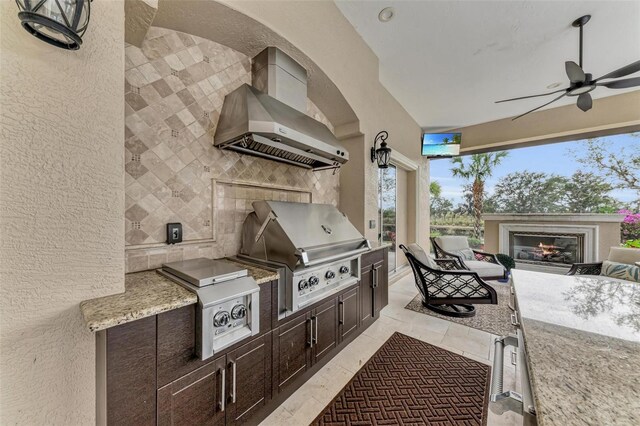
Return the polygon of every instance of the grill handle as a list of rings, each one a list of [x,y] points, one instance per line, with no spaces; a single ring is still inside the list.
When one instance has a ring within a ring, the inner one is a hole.
[[[505,336],[497,339],[494,342],[495,347],[492,373],[490,403],[490,410],[499,415],[509,411],[513,411],[522,414],[523,410],[523,402],[522,395],[514,391],[503,391],[504,355],[504,349],[509,346],[518,347],[518,340],[516,336]]]
[[[364,247],[362,248],[347,252],[338,254],[331,256],[327,257],[323,257],[323,258],[310,261],[304,261],[304,257],[300,255],[297,256],[301,258],[303,264],[307,267],[316,265],[326,263],[344,258],[350,257],[370,251],[369,247]]]

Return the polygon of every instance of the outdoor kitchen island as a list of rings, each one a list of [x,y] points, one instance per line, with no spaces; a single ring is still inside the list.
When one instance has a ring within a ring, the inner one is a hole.
[[[307,306],[284,318],[280,315],[278,294],[280,277],[276,271],[253,265],[245,265],[260,287],[260,329],[258,334],[217,352],[209,359],[201,360],[196,351],[197,298],[183,288],[153,270],[127,275],[125,293],[83,302],[81,307],[88,327],[97,333],[97,423],[113,425],[131,424],[140,425],[171,424],[175,425],[212,424],[257,424],[378,318],[388,299],[387,246],[361,253],[359,281]],[[156,288],[161,290],[161,295],[154,292]]]
[[[621,280],[608,280],[604,277],[563,276],[519,270],[512,270],[515,295],[517,321],[523,336],[526,359],[539,425],[640,425],[640,284]]]

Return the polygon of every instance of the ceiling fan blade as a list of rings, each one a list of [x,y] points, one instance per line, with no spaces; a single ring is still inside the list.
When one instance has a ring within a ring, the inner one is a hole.
[[[540,109],[560,99],[566,95],[566,92],[561,95],[546,103],[536,108],[526,112],[513,118],[512,121],[513,121],[539,109]]]
[[[514,98],[495,101],[495,103],[500,103],[512,101],[516,100],[520,100],[530,98],[546,96],[557,93],[563,92],[569,89],[561,89],[559,90],[547,93],[534,95],[519,97]]]
[[[585,112],[591,109],[592,107],[592,98],[590,94],[588,93],[583,93],[578,96],[577,103],[578,108]]]
[[[617,70],[611,72],[595,80],[598,81],[603,79],[607,79],[623,77],[630,74],[640,71],[640,60],[623,67]]]
[[[586,75],[582,69],[579,65],[572,61],[565,61],[565,67],[567,75],[571,83],[575,83],[584,82],[586,79]]]
[[[638,86],[640,86],[640,76],[631,78],[602,83],[597,83],[597,86],[602,86],[613,89],[617,89],[628,88]]]

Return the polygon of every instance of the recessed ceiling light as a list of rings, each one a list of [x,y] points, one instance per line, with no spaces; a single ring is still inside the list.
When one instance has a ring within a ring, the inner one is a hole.
[[[379,21],[383,22],[387,22],[391,20],[393,17],[395,13],[395,11],[393,7],[386,7],[379,12],[378,17]]]
[[[562,83],[560,82],[555,82],[557,83],[553,83],[547,86],[548,89],[551,89],[559,87]]]

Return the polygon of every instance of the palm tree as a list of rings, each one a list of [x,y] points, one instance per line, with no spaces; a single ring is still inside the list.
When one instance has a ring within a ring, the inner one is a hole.
[[[436,198],[440,197],[442,190],[441,184],[439,182],[435,181],[431,181],[430,184],[429,191],[432,197]]]
[[[481,217],[483,208],[484,184],[487,178],[491,176],[495,167],[499,165],[508,154],[507,152],[501,151],[493,153],[474,154],[469,156],[470,161],[466,163],[462,157],[456,157],[452,159],[453,166],[451,170],[454,177],[460,177],[464,179],[472,181],[473,214],[474,222],[473,237],[481,239]]]

